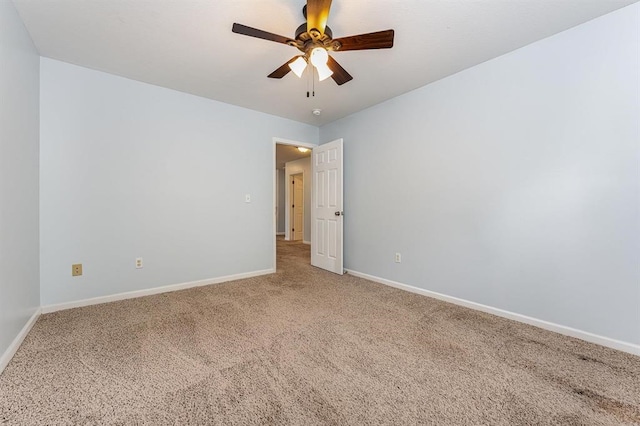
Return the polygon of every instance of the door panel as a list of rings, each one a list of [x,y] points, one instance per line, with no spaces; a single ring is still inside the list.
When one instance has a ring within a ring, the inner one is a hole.
[[[324,194],[325,190],[325,171],[318,171],[315,175],[315,180],[314,178],[315,186],[315,190],[316,194]],[[314,205],[317,207],[324,207],[324,197],[316,197]]]
[[[337,185],[337,171],[334,169],[328,171],[328,196],[329,198],[328,203],[329,207],[337,208],[338,204],[337,196],[338,192]]]
[[[312,239],[312,246],[314,245],[314,241],[317,241],[316,248],[316,253],[321,256],[325,256],[325,246],[323,238],[316,239]],[[325,221],[322,219],[316,219],[316,236],[321,236],[325,234],[324,229]]]
[[[342,138],[335,141],[322,145],[313,149],[312,171],[314,182],[312,194],[312,221],[315,225],[313,231],[311,253],[311,264],[341,275],[343,274],[343,143]]]
[[[336,220],[330,220],[328,223],[329,232],[328,233],[328,257],[334,261],[337,257],[337,237],[336,239],[337,233],[337,227],[338,225]]]

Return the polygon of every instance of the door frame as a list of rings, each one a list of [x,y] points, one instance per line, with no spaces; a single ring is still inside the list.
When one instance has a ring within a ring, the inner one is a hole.
[[[272,186],[273,190],[272,203],[273,201],[272,210],[273,218],[272,222],[273,256],[273,270],[275,271],[277,267],[277,249],[276,245],[277,221],[277,192],[275,168],[276,160],[276,144],[291,145],[299,147],[305,147],[311,149],[318,146],[318,144],[296,141],[278,137],[272,137],[272,152],[271,167],[274,167],[274,173],[272,173]],[[287,232],[286,223],[285,224],[285,232]],[[311,241],[312,236],[309,236],[309,241]],[[285,171],[285,180],[286,178],[286,169]],[[312,180],[310,184],[314,184]],[[289,209],[285,209],[286,212]]]
[[[291,189],[292,184],[289,183],[292,177],[296,175],[302,175],[303,187],[303,225],[302,236],[303,234],[302,242],[306,244],[310,244],[310,240],[305,240],[306,236],[304,230],[304,217],[307,213],[304,207],[304,186],[306,186],[306,175],[303,169],[296,168],[289,170],[285,169],[285,178],[287,182],[287,186],[285,188],[285,204],[287,208],[285,210],[285,241],[291,241],[292,239],[291,231],[293,220],[291,210],[291,206],[293,202],[293,195]]]

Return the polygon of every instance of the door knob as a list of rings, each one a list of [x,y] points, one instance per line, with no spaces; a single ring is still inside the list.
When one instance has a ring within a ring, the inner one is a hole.
[[[340,216],[344,214],[342,211],[337,211],[333,214],[335,214],[335,216]]]

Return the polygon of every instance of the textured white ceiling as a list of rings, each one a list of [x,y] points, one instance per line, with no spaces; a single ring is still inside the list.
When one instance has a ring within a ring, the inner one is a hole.
[[[395,47],[387,50],[337,52],[332,55],[355,79],[339,87],[330,79],[315,84],[315,98],[306,98],[308,78],[298,79],[292,72],[281,80],[267,79],[267,75],[297,53],[294,47],[231,33],[232,24],[236,22],[293,38],[295,29],[304,21],[301,12],[305,0],[13,0],[40,53],[44,56],[315,125],[322,125],[574,26],[638,0],[334,0],[329,20],[335,38],[387,29],[395,29]],[[312,114],[312,108],[322,108],[322,114],[319,118]]]
[[[286,163],[292,161],[311,156],[311,151],[303,153],[298,150],[296,146],[287,145],[281,144],[276,144],[276,168],[280,169],[284,168]]]

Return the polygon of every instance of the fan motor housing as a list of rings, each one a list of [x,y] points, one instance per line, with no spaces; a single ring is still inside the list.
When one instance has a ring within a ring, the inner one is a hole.
[[[295,32],[295,39],[298,40],[307,41],[301,36],[306,35],[308,36],[305,38],[312,38],[311,36],[307,34],[307,23],[305,22],[298,27]],[[325,38],[330,39],[332,39],[332,30],[327,25],[325,28],[325,33],[322,38],[323,42]]]
[[[322,36],[317,31],[312,29],[313,35],[307,31],[307,23],[305,22],[298,27],[295,32],[295,42],[289,43],[291,45],[297,48],[302,52],[306,54],[316,47],[322,47],[328,50],[339,50],[342,45],[338,42],[332,40],[332,30],[327,25],[325,28],[325,32]]]

